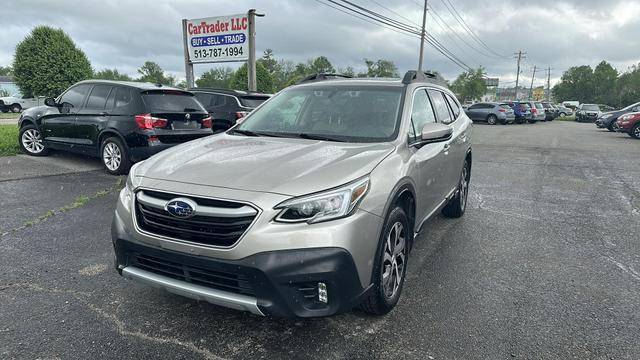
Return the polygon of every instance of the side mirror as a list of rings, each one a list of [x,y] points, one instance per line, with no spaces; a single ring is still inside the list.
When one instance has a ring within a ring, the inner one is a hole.
[[[44,102],[45,105],[51,107],[55,107],[57,106],[56,102],[54,98],[49,97],[45,99]]]
[[[452,138],[453,131],[453,127],[439,123],[426,123],[422,129],[421,134],[421,139],[423,143],[432,143],[446,141]]]

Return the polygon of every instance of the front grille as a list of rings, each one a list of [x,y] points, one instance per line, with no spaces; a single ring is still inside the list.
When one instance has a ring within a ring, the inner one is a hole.
[[[130,265],[164,276],[202,286],[250,296],[255,296],[255,292],[250,280],[246,275],[206,269],[191,266],[147,255],[139,254],[132,254],[130,257]]]
[[[197,204],[196,215],[186,219],[175,217],[164,209],[164,204],[171,199],[183,196],[153,191],[143,190],[136,195],[136,208],[135,215],[138,227],[142,230],[150,233],[201,244],[214,246],[227,247],[234,245],[247,230],[257,215],[257,211],[245,204],[204,198],[188,197]],[[206,209],[214,209],[219,212],[221,216],[214,216],[207,214],[200,214],[198,209]],[[243,209],[246,215],[240,216],[232,215],[243,213]]]

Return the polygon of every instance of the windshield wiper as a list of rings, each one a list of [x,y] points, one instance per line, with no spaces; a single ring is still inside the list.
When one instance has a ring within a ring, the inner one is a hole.
[[[255,132],[248,130],[235,129],[231,131],[234,135],[236,133],[248,136],[258,137],[261,136],[261,135]]]
[[[327,141],[340,142],[345,142],[344,138],[328,135],[315,134],[303,133],[298,133],[300,134],[295,134],[296,136],[304,139],[319,140]]]

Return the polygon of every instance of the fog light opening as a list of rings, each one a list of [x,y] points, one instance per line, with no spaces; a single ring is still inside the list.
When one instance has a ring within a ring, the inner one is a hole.
[[[318,282],[318,301],[324,303],[328,303],[328,295],[327,288],[326,284],[322,282]]]

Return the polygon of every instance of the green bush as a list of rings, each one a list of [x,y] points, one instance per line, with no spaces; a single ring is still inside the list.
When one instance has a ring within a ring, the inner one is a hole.
[[[56,29],[46,26],[36,26],[31,33],[17,45],[13,67],[13,73],[15,80],[23,95],[30,97],[37,96],[56,96],[73,84],[79,81],[91,78],[93,73],[90,63],[83,51],[78,48],[67,34],[60,29]]]

